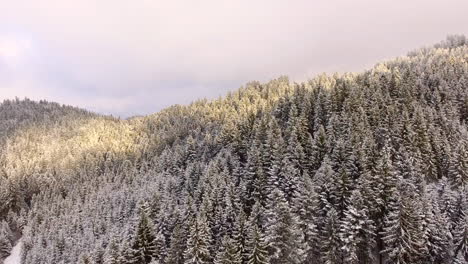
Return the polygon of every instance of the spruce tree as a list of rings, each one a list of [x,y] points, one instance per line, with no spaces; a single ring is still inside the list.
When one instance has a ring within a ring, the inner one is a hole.
[[[418,204],[418,200],[415,187],[409,182],[403,182],[400,176],[396,188],[391,189],[387,211],[385,218],[382,235],[382,239],[386,248],[381,252],[386,255],[389,262],[405,264],[417,263],[420,259],[423,245],[423,235],[421,232],[421,226],[420,217],[418,214],[420,208]]]
[[[452,183],[454,188],[461,191],[461,192],[468,188],[468,149],[465,145],[467,140],[460,142],[456,148],[456,149],[452,156],[449,167],[448,175]]]
[[[220,248],[219,248],[214,261],[214,264],[241,264],[242,262],[242,257],[241,253],[239,249],[239,246],[236,241],[228,236],[225,236],[222,240]]]
[[[343,263],[342,245],[341,240],[339,236],[339,222],[338,215],[335,209],[331,208],[327,213],[323,221],[324,221],[323,226],[319,233],[321,244],[320,254],[322,259],[323,263],[328,264],[339,264]]]
[[[326,132],[324,126],[321,125],[315,133],[313,138],[312,145],[311,155],[312,165],[312,169],[315,171],[319,169],[323,160],[324,160],[325,156],[328,152],[328,140]]]
[[[375,226],[373,220],[371,219],[369,211],[365,203],[364,198],[359,188],[353,191],[350,199],[351,203],[345,212],[345,216],[340,225],[340,235],[343,245],[344,263],[372,263],[373,261],[372,249],[375,242]]]
[[[282,192],[278,189],[274,189],[269,198],[269,202],[266,213],[265,240],[268,246],[269,258],[269,263],[274,264],[288,263],[297,264],[301,263],[305,260],[306,254],[306,245],[303,232],[300,227],[299,219],[292,211]]]
[[[257,201],[254,206],[251,214],[248,220],[247,225],[247,238],[245,251],[244,255],[245,263],[250,264],[268,264],[268,249],[263,232],[262,233],[261,226],[263,209],[260,203]]]
[[[450,252],[450,245],[452,244],[452,240],[449,225],[447,225],[448,219],[441,211],[438,203],[436,199],[437,196],[431,191],[424,190],[421,199],[421,226],[423,237],[423,246],[421,249],[422,256],[423,261],[434,263],[450,263],[452,256]]]
[[[107,247],[105,252],[104,255],[104,264],[121,264],[120,260],[119,259],[119,248],[116,241],[113,239]]]
[[[202,211],[192,222],[189,229],[189,235],[187,241],[187,245],[184,254],[185,263],[190,264],[200,264],[209,263],[213,260],[210,252],[211,242],[212,244],[211,236],[211,232],[207,222],[206,217]]]
[[[150,263],[153,258],[157,257],[158,252],[157,251],[156,238],[153,229],[153,224],[150,218],[149,218],[147,210],[145,210],[148,206],[143,206],[140,210],[139,221],[136,230],[134,241],[132,246],[133,252],[133,262],[136,263],[146,264]]]
[[[468,209],[465,203],[463,214],[462,216],[458,222],[456,227],[454,231],[454,254],[457,261],[461,261],[464,260],[465,262],[468,261],[468,215],[467,211]],[[462,263],[464,262],[459,262]]]
[[[5,221],[1,221],[0,224],[0,258],[5,257],[9,255],[12,248],[10,237],[11,230],[10,229],[8,225]]]
[[[184,262],[184,253],[186,246],[187,234],[183,223],[177,223],[174,228],[172,232],[170,244],[165,262],[168,264],[183,264]]]
[[[303,232],[305,241],[307,245],[305,249],[306,258],[305,262],[309,263],[314,261],[318,255],[319,247],[320,242],[318,238],[318,219],[316,213],[318,209],[318,196],[314,189],[312,181],[309,175],[306,174],[299,177],[298,187],[293,196],[291,204],[293,213],[298,216],[300,230]]]

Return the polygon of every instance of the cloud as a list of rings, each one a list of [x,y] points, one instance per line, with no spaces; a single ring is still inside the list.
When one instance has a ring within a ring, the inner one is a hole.
[[[19,56],[21,52],[21,48],[18,44],[11,41],[0,40],[0,57],[8,59],[9,58],[15,58]]]
[[[247,81],[254,80],[264,81],[285,74],[301,81],[321,72],[356,71],[369,67],[380,60],[404,54],[409,50],[439,41],[449,34],[458,33],[467,34],[468,19],[464,11],[468,9],[468,2],[464,0],[429,1],[425,0],[403,1],[340,0],[322,1],[240,0],[236,1],[214,0],[187,1],[125,0],[60,0],[27,1],[23,0],[0,0],[1,11],[0,40],[4,39],[11,48],[0,48],[0,99],[16,95],[39,99],[43,98],[83,107],[100,112],[125,115],[152,113],[173,103],[186,103],[201,97],[215,97],[237,88]],[[29,46],[23,53],[17,44],[26,39]],[[12,54],[23,54],[21,60],[12,59]]]

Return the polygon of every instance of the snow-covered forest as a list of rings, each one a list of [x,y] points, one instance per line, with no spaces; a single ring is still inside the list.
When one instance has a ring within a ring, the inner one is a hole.
[[[294,83],[283,77],[266,83],[252,82],[220,99],[197,101],[187,106],[174,106],[152,115],[123,120],[45,101],[8,100],[0,104],[0,259],[8,256],[17,239],[22,236],[21,264],[60,264],[65,263],[94,264],[245,264],[342,264],[355,263],[448,264],[468,263],[468,40],[462,36],[454,36],[434,46],[417,50],[361,73],[321,75],[303,83]]]

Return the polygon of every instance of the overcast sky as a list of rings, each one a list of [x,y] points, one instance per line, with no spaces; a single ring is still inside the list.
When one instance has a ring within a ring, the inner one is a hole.
[[[449,34],[468,34],[468,0],[238,0],[168,0],[164,1],[154,0],[0,0],[0,98],[28,97],[35,100],[44,99],[81,107],[98,112],[126,117],[131,115],[152,113],[173,104],[184,104],[203,97],[214,98],[236,89],[250,80],[266,81],[287,74],[292,80],[305,80],[323,72],[361,71],[383,60],[406,54],[410,50],[441,41]]]

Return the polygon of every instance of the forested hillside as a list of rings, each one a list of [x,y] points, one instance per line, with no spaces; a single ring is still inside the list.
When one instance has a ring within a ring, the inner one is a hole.
[[[186,106],[174,106],[153,115],[123,120],[53,103],[24,100],[5,101],[0,106],[0,259],[8,253],[20,232],[23,236],[22,264],[54,263],[109,264],[148,263],[181,264],[186,263],[247,264],[352,263],[467,263],[468,254],[468,42],[464,36],[450,38],[435,46],[414,51],[405,56],[378,64],[367,72],[316,76],[308,82],[294,83],[283,77],[264,84],[253,82],[223,98],[211,101],[201,100]]]

